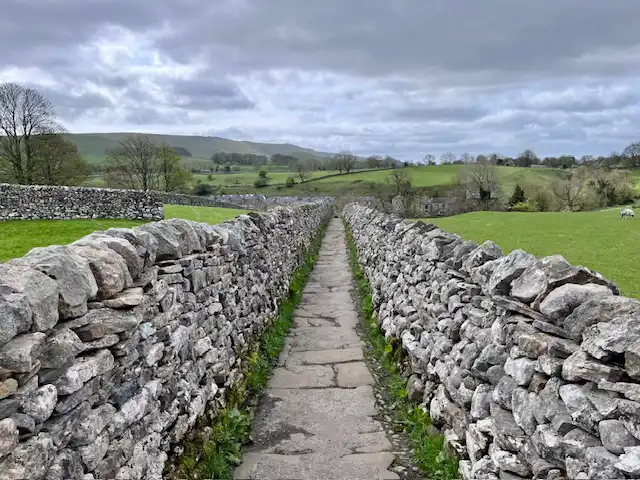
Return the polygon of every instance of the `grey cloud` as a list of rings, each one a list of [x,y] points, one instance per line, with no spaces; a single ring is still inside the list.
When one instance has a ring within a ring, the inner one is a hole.
[[[53,104],[56,114],[64,118],[71,119],[78,117],[89,111],[97,109],[114,107],[112,103],[109,99],[98,93],[92,92],[82,92],[77,94],[70,90],[63,91],[56,89],[44,87],[37,85],[27,85],[38,90],[47,99]]]
[[[170,91],[174,96],[174,103],[180,107],[197,110],[208,110],[227,109],[231,110],[240,109],[249,109],[254,107],[255,103],[248,99],[240,89],[232,82],[228,81],[218,80],[211,74],[204,74],[193,79],[179,79],[174,81],[170,86]]]

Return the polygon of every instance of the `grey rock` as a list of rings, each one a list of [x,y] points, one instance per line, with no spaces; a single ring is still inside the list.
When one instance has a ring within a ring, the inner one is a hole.
[[[522,428],[527,435],[532,435],[535,431],[537,424],[534,412],[537,405],[537,397],[535,393],[528,392],[522,388],[517,388],[513,391],[511,403],[514,420],[518,426]]]
[[[58,307],[59,292],[57,283],[42,273],[32,268],[5,263],[0,265],[0,291],[24,296],[32,313],[31,319],[32,329],[38,332],[46,332],[56,324],[59,318]]]
[[[12,262],[16,264],[28,266],[43,273],[56,281],[59,291],[59,311],[61,318],[71,318],[83,315],[87,310],[86,304],[88,300],[95,297],[97,293],[97,285],[87,260],[76,254],[73,249],[67,246],[51,246],[44,248],[34,248],[25,256]]]
[[[46,474],[54,459],[56,454],[56,448],[50,436],[44,433],[40,434],[27,440],[26,442],[19,444],[8,458],[0,466],[0,471],[10,480],[18,480],[22,479],[39,480],[44,479]]]
[[[34,392],[26,396],[22,404],[21,411],[33,418],[37,423],[41,423],[47,420],[53,412],[58,399],[56,386],[48,384],[41,387]]]
[[[144,294],[142,288],[137,287],[126,290],[118,294],[113,298],[104,300],[102,303],[106,307],[118,309],[125,309],[134,307],[140,305],[144,299]]]
[[[75,451],[68,449],[64,449],[58,453],[51,467],[47,473],[47,480],[71,480],[82,479],[84,475],[84,470],[80,460],[80,455]]]
[[[605,390],[621,393],[627,398],[636,402],[640,402],[640,384],[623,382],[611,382],[603,380],[598,383],[598,388]]]
[[[585,457],[588,465],[588,479],[609,480],[623,479],[625,478],[615,466],[618,461],[618,457],[614,455],[601,446],[594,446],[596,447],[587,448]]]
[[[71,439],[71,446],[78,446],[87,445],[93,443],[102,432],[107,425],[111,423],[112,419],[116,412],[115,407],[107,403],[92,410],[77,424]]]
[[[30,305],[25,295],[19,294],[4,293],[0,290],[0,316],[3,320],[0,324],[0,347],[20,333],[25,333],[29,331],[32,323],[32,313]]]
[[[95,376],[103,374],[111,370],[114,366],[114,358],[110,351],[106,350],[101,350],[97,352],[83,357],[79,357],[76,362],[66,371],[64,375],[55,381],[54,384],[58,389],[58,393],[66,395],[74,392],[78,390],[88,381]]]
[[[514,379],[519,386],[527,386],[531,381],[536,370],[536,362],[528,358],[524,357],[513,360],[515,359],[508,358],[504,365],[504,371]]]
[[[106,335],[130,331],[137,328],[142,319],[139,315],[132,311],[126,310],[118,310],[107,308],[90,310],[85,316],[88,321],[86,325],[75,330],[78,336],[84,341],[91,341],[101,338]]]
[[[618,420],[610,419],[612,420],[604,420],[599,423],[599,432],[602,443],[607,450],[617,455],[624,453],[625,447],[630,447],[640,445],[640,441],[631,435],[628,430],[624,427],[623,423]]]
[[[134,231],[140,231],[148,233],[152,235],[157,243],[156,260],[163,260],[180,258],[184,255],[181,245],[181,236],[179,231],[169,224],[160,222],[134,227]]]
[[[14,394],[18,388],[18,381],[13,378],[9,378],[0,382],[0,400],[4,399]]]
[[[625,449],[625,453],[620,456],[618,462],[614,465],[618,470],[629,475],[634,476],[640,476],[640,447],[629,447]]]
[[[80,447],[78,450],[83,464],[86,470],[90,472],[96,469],[101,461],[107,453],[109,445],[109,438],[107,434],[103,432],[93,443]]]
[[[47,338],[44,344],[42,352],[39,357],[42,368],[51,369],[56,369],[64,366],[67,361],[75,356],[82,351],[83,347],[82,342],[74,332],[62,324]]]
[[[493,294],[509,294],[511,282],[516,279],[530,266],[536,262],[536,258],[532,255],[519,249],[516,249],[506,256],[496,260],[497,263],[486,286],[486,291]]]
[[[119,254],[99,242],[93,242],[90,244],[71,244],[71,246],[77,254],[86,259],[89,263],[98,287],[97,299],[101,300],[114,297],[118,293],[131,285],[133,281],[126,262]]]
[[[511,412],[500,407],[496,403],[491,403],[491,416],[493,420],[494,430],[494,437],[496,445],[502,449],[510,451],[519,451],[523,448],[526,438],[526,434],[517,424]]]
[[[591,299],[576,308],[573,313],[566,318],[565,322],[565,328],[575,342],[581,342],[584,330],[597,323],[606,323],[618,317],[622,317],[640,311],[640,303],[636,300],[619,296],[604,296]]]
[[[584,351],[579,350],[566,359],[563,365],[562,374],[563,378],[570,381],[578,381],[585,380],[597,383],[602,380],[612,381],[616,381],[622,378],[624,371],[617,367],[604,364],[592,359]]]
[[[0,348],[0,367],[10,372],[28,372],[32,370],[36,361],[40,354],[46,337],[44,333],[37,332],[18,336]]]
[[[469,273],[474,269],[489,261],[497,259],[504,256],[504,254],[500,248],[493,242],[487,241],[471,252],[462,265],[462,270]]]
[[[490,385],[482,384],[475,389],[471,402],[470,413],[473,418],[479,420],[488,417],[490,413],[490,403],[493,389]]]
[[[640,313],[637,313],[615,318],[608,322],[603,322],[595,324],[585,329],[582,334],[583,341],[581,347],[595,358],[601,359],[605,359],[611,354],[620,354],[624,353],[636,342],[640,341]]]
[[[497,403],[500,406],[507,409],[511,410],[511,403],[512,395],[514,391],[518,385],[516,381],[510,376],[503,376],[493,391],[492,396],[493,401]]]
[[[10,418],[7,418],[0,420],[0,459],[12,453],[18,444],[19,433],[14,421]]]
[[[625,362],[625,370],[630,377],[635,380],[640,380],[640,341],[636,341],[629,346],[626,350],[624,354]]]
[[[550,292],[544,300],[540,304],[539,310],[543,314],[552,319],[558,320],[572,313],[575,309],[589,300],[602,297],[611,296],[612,292],[609,288],[602,285],[592,284],[583,285],[573,284],[565,284]]]

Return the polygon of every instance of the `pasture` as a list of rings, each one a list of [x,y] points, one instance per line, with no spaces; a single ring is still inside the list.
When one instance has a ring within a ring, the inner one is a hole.
[[[35,247],[40,247],[52,245],[62,245],[70,243],[92,232],[117,227],[123,227],[128,228],[145,223],[144,221],[124,220],[82,219],[84,220],[13,220],[0,222],[0,262],[22,256]],[[165,205],[165,218],[182,218],[195,221],[215,224],[235,217],[247,211],[234,209],[173,205]]]
[[[458,234],[467,239],[479,243],[490,240],[498,244],[506,254],[517,248],[525,250],[539,257],[555,254],[561,254],[572,264],[585,266],[597,271],[616,283],[620,288],[623,295],[640,299],[640,221],[636,219],[621,220],[618,208],[599,211],[567,213],[562,212],[528,213],[476,212],[451,217],[422,219],[428,223],[433,223],[450,232]]]

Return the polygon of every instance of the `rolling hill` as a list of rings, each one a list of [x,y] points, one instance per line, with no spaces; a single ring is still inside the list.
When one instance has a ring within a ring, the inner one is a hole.
[[[147,134],[158,142],[163,141],[174,147],[181,147],[190,152],[194,160],[203,159],[207,161],[214,152],[239,153],[265,155],[272,155],[278,153],[292,155],[304,159],[315,157],[321,159],[330,157],[332,154],[290,144],[273,144],[231,140],[219,137],[191,136],[152,134]],[[90,163],[103,163],[105,150],[117,147],[117,142],[134,133],[77,133],[67,134],[66,138],[76,144],[80,153],[85,156]]]

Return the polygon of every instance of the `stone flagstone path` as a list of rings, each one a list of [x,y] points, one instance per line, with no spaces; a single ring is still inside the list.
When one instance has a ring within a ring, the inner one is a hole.
[[[352,285],[343,225],[339,220],[333,219],[325,236],[317,263],[303,294],[301,303],[294,315],[294,325],[259,408],[253,428],[253,445],[249,447],[235,473],[236,480],[374,480],[399,479],[398,474],[388,470],[394,459],[392,447],[381,424],[372,417],[377,413],[372,386],[374,381],[364,361],[361,340],[356,332],[358,315],[350,293]]]

